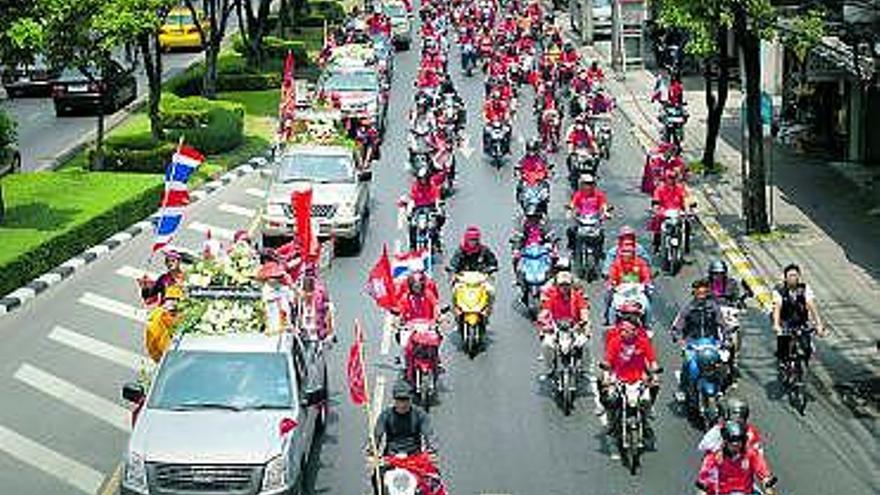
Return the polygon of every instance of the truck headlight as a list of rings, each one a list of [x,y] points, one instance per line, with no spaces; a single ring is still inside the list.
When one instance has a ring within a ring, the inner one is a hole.
[[[134,452],[130,452],[125,460],[123,480],[123,484],[127,488],[140,493],[147,493],[147,478],[144,457],[140,454]]]
[[[282,455],[278,455],[270,460],[266,465],[264,472],[262,486],[262,491],[276,490],[277,489],[287,487],[287,467],[286,456]]]
[[[337,211],[337,218],[342,219],[350,219],[356,216],[356,212],[355,207],[353,203],[342,203],[339,207]]]

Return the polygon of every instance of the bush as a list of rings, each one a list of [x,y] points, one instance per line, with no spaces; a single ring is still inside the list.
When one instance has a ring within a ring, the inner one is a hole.
[[[16,127],[16,122],[8,114],[4,109],[0,108],[0,149],[6,148],[9,145],[15,143],[17,138]]]
[[[125,197],[108,200],[117,202],[104,208],[93,216],[85,219],[31,247],[20,246],[23,250],[0,264],[0,294],[5,294],[17,288],[79,253],[83,250],[102,241],[115,233],[148,216],[155,211],[160,200],[163,187],[162,182],[157,180],[155,184]],[[10,211],[10,221],[12,221],[14,206]],[[29,180],[33,178],[27,177],[21,180]],[[18,205],[19,209],[28,205]],[[34,174],[22,174],[28,177]],[[12,249],[11,243],[7,248]]]
[[[162,99],[160,110],[160,117],[169,141],[176,142],[181,135],[185,136],[185,141],[206,154],[221,153],[235,148],[243,142],[244,112],[243,106],[237,103],[224,101],[213,101],[200,97],[180,98],[172,94],[165,94]]]
[[[202,94],[203,82],[205,67],[203,62],[199,62],[189,67],[182,72],[168,79],[163,85],[163,90],[167,91],[179,97],[198,96]]]
[[[270,89],[276,89],[281,86],[282,76],[280,73],[267,73],[263,74],[223,74],[218,77],[218,91],[222,92],[239,91],[258,91]]]
[[[162,173],[169,162],[176,148],[176,144],[167,142],[153,143],[152,147],[144,148],[128,147],[121,143],[107,144],[104,151],[104,171],[113,172]],[[94,149],[89,151],[89,161],[92,162],[94,157]]]
[[[262,41],[263,51],[263,70],[270,70],[281,71],[288,52],[292,52],[297,67],[303,67],[311,65],[305,43],[298,40],[287,40],[273,36],[265,36]],[[221,70],[218,62],[218,73],[253,73],[257,72],[256,68],[247,65],[245,57],[247,50],[241,36],[237,35],[234,39],[232,47],[239,58],[238,60],[230,58],[226,70]]]
[[[328,24],[332,25],[342,23],[346,16],[345,11],[341,3],[330,0],[316,0],[309,3],[309,10],[311,14],[327,20]]]

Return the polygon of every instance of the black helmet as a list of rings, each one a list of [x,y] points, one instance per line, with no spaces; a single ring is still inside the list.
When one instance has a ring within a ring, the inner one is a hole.
[[[738,443],[745,444],[747,437],[745,426],[740,421],[730,420],[726,420],[721,427],[721,436],[725,443]]]
[[[554,267],[557,272],[564,271],[571,271],[571,259],[565,256],[560,256],[556,262]]]
[[[536,217],[540,216],[540,211],[539,207],[535,204],[528,204],[525,208],[524,213],[525,217]]]
[[[717,259],[712,261],[709,265],[708,270],[709,275],[727,275],[728,269],[727,265],[722,259]]]
[[[541,141],[538,137],[533,137],[527,142],[526,147],[526,153],[538,153],[541,148]]]
[[[734,420],[746,423],[748,420],[750,411],[748,403],[744,400],[740,398],[731,396],[726,401],[724,409],[724,416],[726,420]]]

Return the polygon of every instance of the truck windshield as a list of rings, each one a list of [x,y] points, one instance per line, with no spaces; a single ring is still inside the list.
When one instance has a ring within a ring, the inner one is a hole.
[[[355,182],[355,176],[348,156],[340,155],[311,155],[298,153],[286,156],[282,159],[278,172],[278,180],[283,183],[288,182],[303,181],[326,183]]]
[[[223,409],[233,410],[264,409],[289,409],[293,401],[288,364],[286,357],[276,353],[229,353],[174,350],[168,353],[154,382],[149,408],[171,410]]]

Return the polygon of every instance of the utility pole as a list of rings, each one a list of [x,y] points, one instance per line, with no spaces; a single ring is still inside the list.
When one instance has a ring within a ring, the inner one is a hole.
[[[593,4],[593,0],[572,0],[580,3],[581,7],[580,11],[581,17],[581,30],[582,40],[584,44],[593,45],[594,41]]]
[[[613,68],[623,73],[625,70],[623,59],[623,48],[622,44],[623,38],[622,36],[623,32],[622,26],[621,5],[619,0],[612,0],[611,37],[611,64]]]

